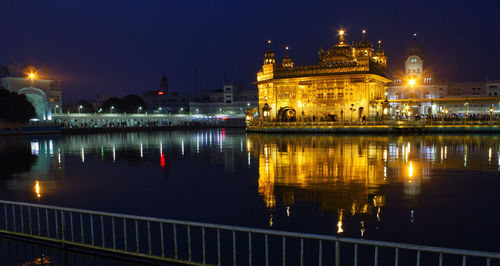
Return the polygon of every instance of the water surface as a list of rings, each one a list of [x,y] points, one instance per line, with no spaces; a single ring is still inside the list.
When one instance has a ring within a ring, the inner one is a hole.
[[[243,132],[216,129],[210,130],[25,137],[0,137],[0,197],[4,199],[140,215],[225,224],[405,242],[495,251],[500,252],[499,238],[500,198],[500,137],[491,135],[361,136],[250,134]]]

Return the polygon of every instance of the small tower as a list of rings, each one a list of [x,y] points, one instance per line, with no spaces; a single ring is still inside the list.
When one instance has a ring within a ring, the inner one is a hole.
[[[357,56],[362,57],[372,57],[373,55],[373,46],[366,38],[366,30],[363,30],[362,33],[362,40],[356,47],[357,52]]]
[[[418,42],[417,37],[417,33],[413,34],[412,42],[408,46],[406,50],[405,63],[405,74],[407,77],[412,76],[416,76],[416,77],[420,76],[423,72],[424,53],[422,48]]]
[[[273,52],[271,48],[271,40],[268,40],[268,49],[265,54],[264,57],[264,65],[271,64],[275,64],[275,57]]]
[[[342,28],[338,33],[339,37],[339,41],[337,45],[335,46],[344,46],[349,45],[345,43],[345,39],[344,34],[345,36],[345,32]]]
[[[285,68],[293,68],[293,62],[289,55],[288,51],[289,49],[288,45],[286,48],[285,46],[285,56],[282,62],[282,67]]]
[[[168,79],[165,74],[164,72],[163,74],[160,81],[160,90],[166,93],[167,91],[168,93],[168,87],[169,87],[168,83]]]
[[[377,62],[385,67],[386,67],[387,62],[387,58],[385,55],[385,53],[381,46],[382,41],[380,39],[378,42],[378,48],[374,55],[373,59]]]

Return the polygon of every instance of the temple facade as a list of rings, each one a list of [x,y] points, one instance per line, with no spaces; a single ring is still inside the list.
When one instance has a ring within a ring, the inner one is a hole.
[[[377,50],[366,38],[366,34],[364,30],[362,40],[356,44],[349,44],[346,40],[344,31],[340,29],[338,42],[328,49],[319,51],[319,60],[317,64],[300,66],[295,65],[288,51],[287,46],[285,56],[280,65],[276,60],[270,40],[268,49],[264,56],[264,63],[257,75],[259,117],[264,120],[275,121],[346,121],[375,120],[380,119],[383,113],[383,103],[386,84],[390,82],[386,71],[387,59],[379,41]]]

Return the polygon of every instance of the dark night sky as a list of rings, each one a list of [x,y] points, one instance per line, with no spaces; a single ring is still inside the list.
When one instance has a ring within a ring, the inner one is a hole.
[[[225,78],[250,88],[261,63],[268,39],[273,40],[273,48],[281,63],[284,46],[289,45],[291,55],[297,65],[316,63],[319,47],[328,48],[337,41],[337,30],[341,27],[346,28],[348,41],[360,40],[362,28],[366,28],[371,41],[382,39],[392,74],[403,66],[404,51],[412,33],[417,33],[425,49],[427,65],[431,65],[438,76],[458,81],[493,79],[500,79],[500,4],[495,1],[369,1],[228,1],[125,1],[69,1],[5,1],[0,4],[1,14],[0,65],[31,63],[49,68],[49,74],[61,79],[65,100],[91,98],[100,93],[118,96],[157,88],[162,72],[166,72],[173,90],[190,93],[194,92],[194,68],[198,67],[200,90],[219,89]]]

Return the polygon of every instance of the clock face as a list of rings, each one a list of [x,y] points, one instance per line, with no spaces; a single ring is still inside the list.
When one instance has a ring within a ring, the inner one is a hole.
[[[414,64],[417,63],[417,58],[413,57],[411,58],[410,59],[410,63]]]

